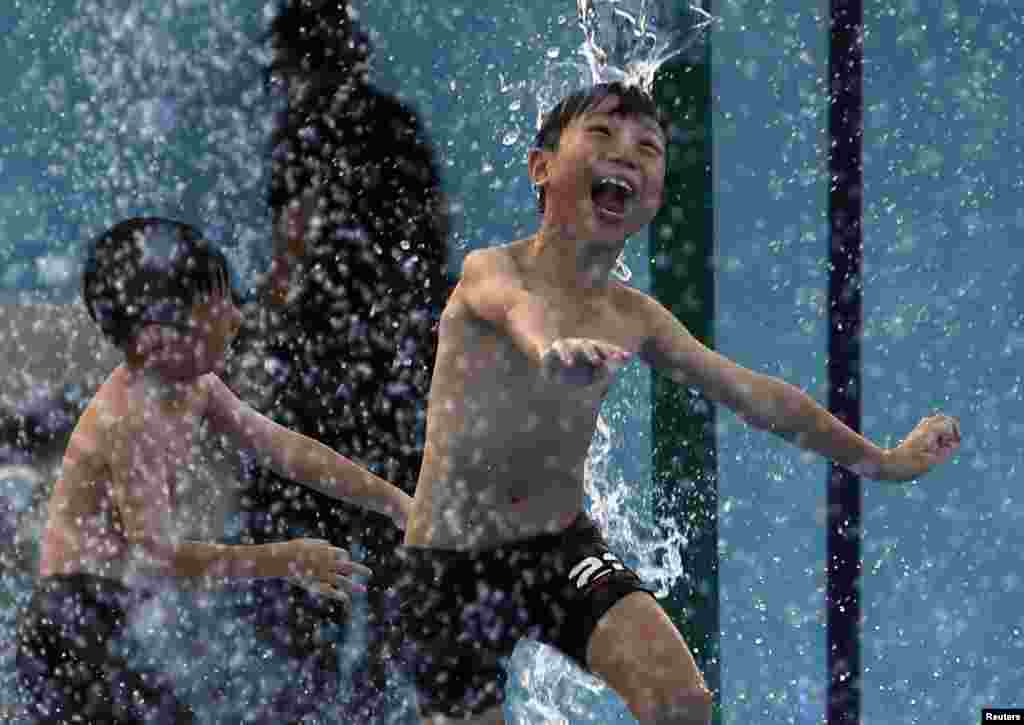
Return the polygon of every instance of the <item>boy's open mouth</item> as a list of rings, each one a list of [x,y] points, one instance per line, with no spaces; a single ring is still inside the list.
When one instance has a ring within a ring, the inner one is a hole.
[[[606,176],[595,180],[592,191],[592,198],[596,207],[607,214],[616,218],[621,218],[625,216],[629,205],[635,194],[633,186],[626,180],[620,177]]]

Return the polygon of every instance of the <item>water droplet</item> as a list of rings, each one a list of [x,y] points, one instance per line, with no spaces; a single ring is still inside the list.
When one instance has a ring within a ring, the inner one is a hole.
[[[557,59],[560,55],[560,48],[556,47],[553,47],[548,49],[547,53],[547,57],[551,59]]]
[[[519,139],[519,134],[518,130],[511,130],[506,132],[502,140],[502,144],[507,147],[515,144]]]

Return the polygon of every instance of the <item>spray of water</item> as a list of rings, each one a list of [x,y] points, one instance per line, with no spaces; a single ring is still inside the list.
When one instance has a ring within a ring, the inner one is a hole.
[[[620,81],[629,85],[638,85],[648,92],[652,92],[655,73],[661,65],[694,46],[713,22],[713,17],[697,5],[679,3],[668,0],[606,0],[602,2],[591,0],[577,0],[579,23],[585,39],[580,51],[587,60],[591,73],[592,83]]]
[[[715,21],[714,17],[696,5],[670,0],[577,0],[578,24],[584,38],[573,59],[562,59],[560,53],[548,53],[545,69],[534,89],[537,107],[536,123],[539,128],[547,112],[562,98],[585,85],[617,81],[630,86],[638,86],[648,93],[652,93],[656,71],[668,61],[697,47]]]
[[[682,555],[689,537],[674,519],[654,521],[643,493],[632,481],[626,481],[614,462],[614,451],[625,446],[625,431],[636,425],[638,411],[627,394],[600,415],[585,465],[586,507],[605,535],[612,550],[618,553],[659,596],[664,596],[675,583],[690,577],[683,567]],[[631,718],[623,702],[610,694],[602,681],[581,670],[549,647],[526,641],[518,646],[509,665],[511,693],[506,720],[511,724],[542,723],[546,725],[564,725],[583,723],[630,722]]]

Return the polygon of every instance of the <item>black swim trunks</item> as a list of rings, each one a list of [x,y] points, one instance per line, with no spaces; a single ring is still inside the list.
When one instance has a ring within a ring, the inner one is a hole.
[[[597,525],[583,513],[565,530],[474,552],[405,547],[397,554],[404,568],[393,588],[398,621],[394,629],[396,654],[415,683],[421,715],[467,718],[503,703],[505,672],[503,664],[521,638],[529,638],[553,645],[586,669],[586,644],[599,619],[618,601],[635,591],[653,592],[610,551]]]
[[[29,700],[28,722],[37,724],[102,723],[107,725],[193,723],[193,715],[187,707],[178,701],[162,674],[132,667],[118,651],[126,630],[130,613],[152,595],[140,589],[130,589],[117,582],[86,574],[75,574],[40,578],[29,604],[19,616],[17,660],[18,680]]]

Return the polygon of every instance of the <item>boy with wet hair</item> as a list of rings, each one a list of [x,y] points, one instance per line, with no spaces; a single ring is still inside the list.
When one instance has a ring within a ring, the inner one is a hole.
[[[314,440],[277,425],[240,402],[218,376],[241,317],[232,297],[227,259],[189,225],[158,218],[137,218],[119,223],[92,243],[83,275],[83,298],[90,314],[105,335],[124,353],[124,359],[89,402],[68,442],[62,470],[49,501],[36,590],[18,625],[18,674],[32,701],[29,717],[31,722],[191,723],[193,714],[177,700],[165,674],[134,669],[117,651],[132,619],[160,592],[177,585],[207,586],[238,579],[293,578],[326,596],[346,600],[358,585],[349,577],[370,575],[370,569],[351,560],[347,552],[316,539],[299,539],[264,545],[226,545],[188,540],[189,523],[177,516],[178,503],[197,486],[218,485],[203,474],[223,452],[216,446],[224,440],[255,455],[261,463],[332,496],[377,510],[404,527],[411,501],[408,495]]]
[[[646,117],[656,123],[664,138],[668,138],[670,131],[670,121],[657,106],[652,97],[637,86],[617,84],[599,84],[586,91],[579,91],[566,97],[545,115],[535,137],[533,148],[553,152],[557,151],[563,134],[573,121],[589,112],[611,94],[618,94],[620,102],[616,110],[616,115]],[[545,193],[543,185],[537,185],[538,209],[542,216],[545,210]]]
[[[529,177],[540,191],[543,213],[540,229],[530,238],[467,255],[459,283],[442,316],[438,354],[431,388],[425,456],[403,550],[407,569],[394,588],[407,659],[424,722],[503,723],[503,660],[522,636],[550,643],[615,689],[641,723],[709,723],[712,699],[685,641],[646,586],[608,547],[596,525],[584,511],[584,464],[601,405],[617,370],[636,357],[682,385],[699,386],[710,399],[730,407],[753,426],[773,432],[863,474],[883,480],[908,480],[922,475],[951,455],[960,440],[955,420],[942,416],[926,417],[896,449],[881,449],[850,429],[795,386],[742,367],[701,344],[655,299],[610,278],[627,238],[651,222],[663,201],[667,132],[652,103],[637,90],[614,84],[591,87],[564,100],[551,112],[528,159]]]

